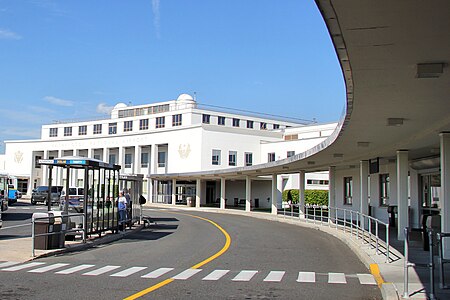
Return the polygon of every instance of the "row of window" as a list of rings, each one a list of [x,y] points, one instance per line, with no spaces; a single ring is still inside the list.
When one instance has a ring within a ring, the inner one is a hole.
[[[275,152],[270,152],[272,153],[268,153],[268,157],[267,161],[270,162],[272,162],[276,160],[275,157]],[[295,151],[287,151],[287,158],[291,157],[295,155]]]
[[[172,115],[172,125],[173,127],[182,125],[182,114]],[[149,130],[149,119],[139,119],[139,130]],[[134,121],[130,120],[131,121],[123,121],[123,132],[129,132],[133,130],[133,125]],[[165,116],[161,117],[157,117],[156,120],[155,128],[165,128]],[[108,124],[108,134],[117,134],[117,122],[113,122]],[[103,124],[93,124],[93,134],[102,134]],[[78,135],[80,136],[87,135],[87,125],[79,125],[78,128]],[[64,136],[72,136],[73,132],[73,127],[64,127]],[[58,128],[54,128],[50,128],[49,137],[58,137]]]
[[[212,149],[212,165],[220,165],[222,164],[221,159],[221,150],[216,149]],[[228,154],[228,166],[236,166],[237,164],[237,151],[229,151]],[[244,156],[245,162],[245,166],[252,166],[253,164],[253,154],[250,152],[245,152]]]
[[[388,206],[389,204],[390,188],[390,183],[389,174],[380,174],[379,177],[379,205],[382,206]],[[353,182],[352,177],[344,177],[344,204],[347,205],[352,205],[353,201],[352,202],[353,196]]]
[[[207,114],[203,114],[202,117],[202,123],[205,124],[210,124],[211,120],[211,115]],[[240,127],[241,125],[241,121],[245,121],[238,118],[232,118],[232,126],[235,127]],[[218,116],[217,119],[217,125],[221,125],[224,126],[226,122],[226,117],[222,116]],[[246,120],[246,128],[251,129],[255,128],[254,127],[254,121],[250,120]],[[260,122],[260,129],[263,130],[267,130],[269,125],[265,122]],[[277,124],[273,124],[271,129],[279,129],[281,125]]]

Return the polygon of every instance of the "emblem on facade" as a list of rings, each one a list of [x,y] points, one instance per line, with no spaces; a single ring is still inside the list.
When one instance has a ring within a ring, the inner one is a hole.
[[[23,151],[22,153],[19,149],[17,152],[16,150],[14,157],[14,161],[19,164],[21,164],[21,163],[23,160]]]
[[[186,159],[189,155],[191,151],[190,146],[190,144],[180,144],[178,149],[179,155],[181,159]]]

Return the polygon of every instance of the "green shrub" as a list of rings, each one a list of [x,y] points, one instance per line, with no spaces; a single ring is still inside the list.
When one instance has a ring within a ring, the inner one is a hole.
[[[313,205],[314,204],[319,205],[323,205],[328,206],[328,191],[324,190],[305,190],[305,203]],[[299,201],[299,190],[297,189],[290,189],[292,190],[287,190],[283,191],[282,196],[282,200],[286,202],[290,200],[296,205]]]

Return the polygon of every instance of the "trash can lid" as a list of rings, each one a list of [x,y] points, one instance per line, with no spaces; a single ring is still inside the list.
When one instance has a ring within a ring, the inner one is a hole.
[[[38,218],[47,218],[49,217],[49,213],[48,213],[36,212],[38,213],[33,213],[32,218],[33,223],[35,220],[36,219],[39,219],[40,220],[36,220],[37,223],[38,222],[43,222],[47,223],[50,221],[47,219],[40,219]]]

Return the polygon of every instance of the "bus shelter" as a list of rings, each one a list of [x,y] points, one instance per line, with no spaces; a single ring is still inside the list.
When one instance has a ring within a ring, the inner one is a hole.
[[[54,159],[39,159],[38,164],[48,166],[48,199],[52,198],[53,168],[64,168],[66,173],[63,190],[61,194],[59,203],[61,212],[69,217],[66,220],[67,224],[66,228],[82,227],[87,235],[98,234],[109,230],[113,231],[118,231],[118,215],[115,200],[118,196],[119,190],[119,171],[121,167],[117,165],[90,158],[82,157],[63,157]],[[78,186],[71,186],[71,175],[76,176],[79,183],[82,179],[82,187]],[[85,218],[70,217],[70,213],[82,213]],[[48,205],[48,211],[51,211],[51,201],[47,201]]]
[[[133,223],[142,221],[142,209],[140,199],[142,192],[143,174],[119,174],[119,186],[120,190],[124,192],[125,197],[127,198],[128,204],[128,213],[127,218],[129,222]]]

